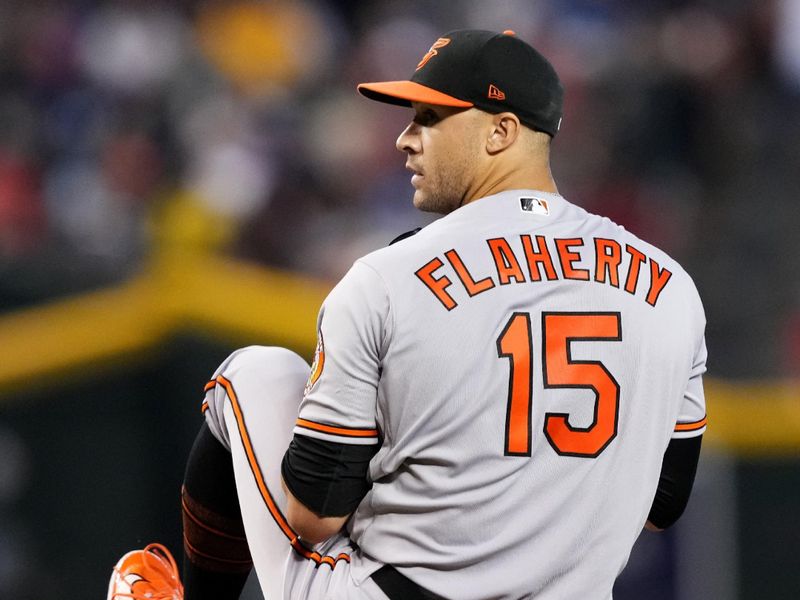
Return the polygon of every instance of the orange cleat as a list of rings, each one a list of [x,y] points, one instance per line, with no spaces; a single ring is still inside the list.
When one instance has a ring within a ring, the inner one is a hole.
[[[129,552],[122,557],[114,567],[109,586],[107,600],[121,600],[125,599],[140,600],[183,600],[183,587],[180,581],[176,562],[166,547],[160,544],[154,543],[148,545],[142,550],[137,550]]]

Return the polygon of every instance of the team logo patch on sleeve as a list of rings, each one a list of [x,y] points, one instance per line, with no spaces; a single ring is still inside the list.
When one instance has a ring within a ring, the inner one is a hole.
[[[546,216],[549,216],[550,212],[548,203],[546,200],[534,197],[520,197],[520,205],[522,212]]]
[[[321,330],[318,333],[318,339],[313,362],[311,368],[311,372],[307,383],[304,390],[304,395],[308,394],[321,375],[324,367],[325,359],[324,341]]]

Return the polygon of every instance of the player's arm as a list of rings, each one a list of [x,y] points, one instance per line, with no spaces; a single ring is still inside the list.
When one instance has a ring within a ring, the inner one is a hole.
[[[384,283],[374,269],[359,261],[329,294],[322,307],[318,323],[319,337],[315,364],[299,413],[293,439],[282,461],[282,476],[289,503],[286,517],[291,527],[307,542],[316,543],[326,539],[340,530],[371,487],[368,475],[369,463],[378,451],[380,441],[376,419],[377,393],[381,370],[381,360],[391,328],[388,294]]]
[[[289,524],[301,539],[313,544],[319,543],[341,531],[348,519],[349,515],[342,517],[320,517],[293,496],[284,485],[288,503],[286,517]]]
[[[700,454],[702,438],[706,428],[706,409],[702,378],[706,370],[707,351],[704,338],[702,334],[703,327],[697,327],[700,332],[694,357],[692,370],[684,394],[683,402],[674,432],[665,452],[659,481],[646,526],[650,531],[661,531],[675,523],[685,510],[692,490]],[[698,297],[697,305],[700,323],[705,323]]]
[[[316,544],[339,532],[370,487],[367,474],[369,462],[378,449],[376,445],[352,445],[317,439],[296,434],[282,462],[282,479],[288,502],[286,516],[290,526],[305,541]]]
[[[659,482],[646,525],[647,529],[651,531],[662,531],[675,523],[685,510],[692,490],[700,453],[702,436],[697,436],[692,438],[682,439],[671,439],[664,456]]]

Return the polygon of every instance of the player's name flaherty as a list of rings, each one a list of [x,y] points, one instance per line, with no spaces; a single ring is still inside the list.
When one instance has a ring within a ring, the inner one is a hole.
[[[477,274],[465,264],[455,249],[444,252],[444,260],[436,256],[414,272],[449,312],[459,304],[448,290],[456,280],[471,298],[490,290],[499,285],[564,279],[600,283],[623,289],[635,296],[641,279],[649,284],[644,300],[654,308],[672,275],[669,270],[660,266],[655,260],[629,244],[622,245],[615,240],[600,238],[561,238],[549,239],[541,235],[520,235],[522,253],[513,250],[508,240],[501,237],[486,240],[497,273],[478,278],[484,273]],[[591,267],[593,258],[593,268],[584,268],[578,264]],[[450,268],[445,268],[445,259]]]

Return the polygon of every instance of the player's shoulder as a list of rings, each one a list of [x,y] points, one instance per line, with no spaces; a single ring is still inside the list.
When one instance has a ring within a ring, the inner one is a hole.
[[[428,236],[423,229],[416,229],[394,237],[388,246],[379,248],[355,260],[349,269],[328,294],[324,303],[326,311],[336,307],[347,310],[353,310],[358,306],[361,311],[366,304],[381,312],[386,312],[394,297],[404,288],[402,276],[408,272],[407,266],[412,265],[420,254],[420,241]]]
[[[644,253],[650,260],[657,261],[660,266],[669,268],[673,275],[683,278],[693,285],[692,278],[680,262],[669,253],[660,247],[617,224],[613,224],[625,233],[627,245],[637,249]]]
[[[637,256],[643,256],[651,268],[664,269],[668,271],[673,281],[673,285],[683,286],[688,294],[700,298],[693,278],[680,262],[665,250],[624,227],[608,217],[592,213],[577,207],[586,214],[586,218],[593,223],[592,227],[595,236],[612,239],[619,243],[622,253],[629,255],[631,260],[635,260]]]
[[[424,227],[420,227],[400,234],[394,238],[384,247],[379,248],[367,254],[356,261],[371,268],[380,274],[390,275],[403,265],[412,263],[421,255],[426,253],[435,243],[437,237],[435,232],[439,226],[437,221]]]
[[[420,253],[420,242],[429,236],[422,226],[400,234],[389,240],[387,245],[376,249],[356,259],[346,274],[340,281],[337,287],[352,281],[371,280],[381,280],[385,284],[403,265],[413,263],[413,257]]]

